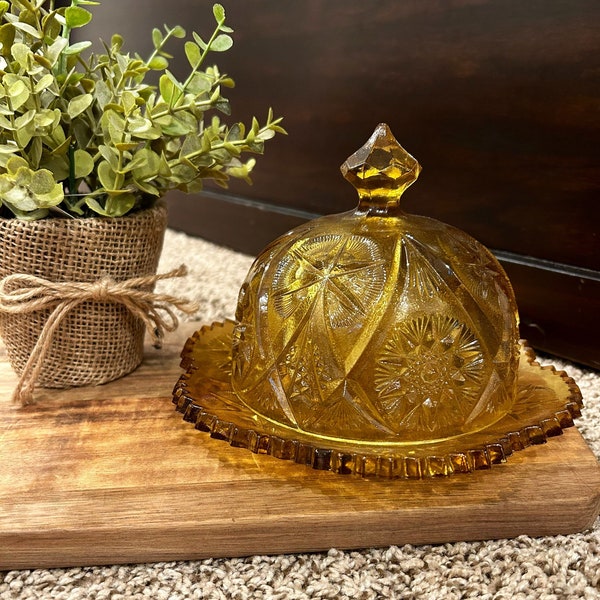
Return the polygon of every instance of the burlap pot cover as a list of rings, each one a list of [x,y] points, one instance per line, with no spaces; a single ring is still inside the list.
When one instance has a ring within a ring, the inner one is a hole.
[[[132,278],[154,275],[157,269],[167,223],[167,210],[163,203],[153,208],[120,218],[50,219],[28,222],[12,219],[0,219],[0,279],[15,273],[34,275],[55,282],[95,282],[107,276],[118,282]],[[145,327],[141,319],[132,315],[121,303],[86,301],[73,308],[57,330],[44,360],[37,384],[44,387],[59,388],[101,384],[125,376],[142,362]],[[0,334],[5,343],[10,363],[17,373],[21,374],[51,311],[46,309],[29,314],[0,314]]]

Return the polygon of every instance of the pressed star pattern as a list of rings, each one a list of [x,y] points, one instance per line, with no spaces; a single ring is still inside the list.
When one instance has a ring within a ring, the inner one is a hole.
[[[386,276],[382,259],[376,244],[371,240],[360,236],[324,235],[304,241],[292,250],[283,260],[273,282],[273,295],[275,307],[282,317],[287,318],[297,311],[315,310],[321,306],[325,317],[334,328],[344,327],[367,318],[369,308],[378,298],[384,285]]]
[[[404,427],[408,424],[422,430],[430,432],[437,428],[443,429],[465,418],[478,398],[481,390],[483,370],[483,357],[479,342],[466,325],[453,318],[434,314],[422,316],[406,323],[400,322],[393,330],[379,359],[375,374],[375,382],[380,404],[390,426]]]

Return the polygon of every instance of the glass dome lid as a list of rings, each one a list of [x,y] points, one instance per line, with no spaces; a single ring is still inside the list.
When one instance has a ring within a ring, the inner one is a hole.
[[[234,333],[232,387],[244,403],[261,416],[283,426],[332,439],[399,444],[442,439],[477,430],[496,421],[508,411],[514,398],[518,360],[517,308],[510,284],[497,260],[483,245],[459,230],[429,218],[405,214],[400,207],[400,196],[419,174],[420,164],[399,145],[385,124],[379,125],[368,142],[342,165],[342,173],[356,188],[360,199],[356,211],[317,219],[286,234],[258,256],[241,290]]]
[[[401,195],[417,178],[422,167],[398,143],[386,124],[379,125],[367,143],[342,164],[342,174],[358,191],[359,203],[354,211],[315,219],[292,230],[268,246],[256,259],[240,291],[235,322],[202,330],[188,342],[183,354],[188,371],[176,388],[176,403],[190,421],[212,418],[209,430],[233,444],[268,453],[336,471],[365,473],[366,464],[376,465],[373,474],[408,478],[411,464],[418,476],[474,470],[478,455],[488,462],[510,455],[523,427],[542,427],[532,412],[542,416],[548,431],[560,431],[577,414],[581,398],[575,383],[560,376],[551,381],[545,400],[530,407],[523,387],[538,376],[532,353],[519,344],[517,307],[510,282],[492,253],[466,233],[430,218],[407,214],[400,206]]]

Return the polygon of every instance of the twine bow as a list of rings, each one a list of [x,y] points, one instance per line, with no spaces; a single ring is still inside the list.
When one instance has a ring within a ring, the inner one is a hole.
[[[89,301],[119,303],[123,305],[135,316],[143,321],[147,330],[151,334],[155,347],[160,348],[165,332],[174,331],[179,324],[174,308],[188,314],[195,312],[198,308],[198,304],[169,295],[156,293],[146,290],[161,280],[184,276],[188,273],[185,264],[167,273],[135,278],[117,282],[109,277],[102,278],[95,282],[53,282],[40,277],[24,274],[12,274],[0,280],[0,312],[11,314],[26,314],[45,309],[52,309],[39,337],[25,366],[13,395],[13,400],[25,405],[31,401],[34,388],[47,353],[50,348],[54,334],[64,319],[73,308],[83,302]]]

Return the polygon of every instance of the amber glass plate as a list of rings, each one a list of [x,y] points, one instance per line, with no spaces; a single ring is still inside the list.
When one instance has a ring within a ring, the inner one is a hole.
[[[277,425],[257,415],[240,400],[231,387],[231,344],[234,322],[226,321],[203,327],[187,340],[182,353],[182,367],[185,371],[175,386],[173,401],[185,420],[214,438],[224,440],[234,447],[245,448],[257,454],[266,454],[322,470],[330,470],[339,474],[415,479],[471,472],[504,462],[514,452],[530,446],[545,443],[548,438],[562,434],[562,430],[573,425],[573,419],[581,415],[582,396],[574,380],[551,366],[540,366],[533,351],[522,342],[520,352],[517,398],[510,412],[494,424],[482,430],[431,443],[388,444],[361,442],[346,443],[333,441],[301,431]]]

